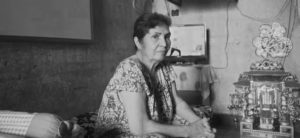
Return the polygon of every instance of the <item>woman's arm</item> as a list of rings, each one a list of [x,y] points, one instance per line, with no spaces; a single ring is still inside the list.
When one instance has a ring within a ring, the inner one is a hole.
[[[176,114],[185,119],[190,123],[197,125],[203,126],[207,132],[211,133],[215,133],[216,130],[214,129],[212,130],[208,122],[208,119],[204,118],[202,119],[194,113],[188,104],[177,95],[177,93],[175,81],[174,81],[170,83],[172,83],[172,92],[174,96],[176,104]]]
[[[175,82],[174,81],[170,83],[172,83],[172,92],[175,100],[176,106],[176,111],[177,115],[178,115],[183,118],[187,120],[187,121],[191,123],[196,121],[200,119],[200,117],[195,114],[187,103],[179,97],[177,93],[176,86]]]
[[[202,131],[202,132],[198,130],[204,130],[205,129],[200,129],[198,128],[203,126],[192,125],[188,126],[176,125],[161,124],[156,122],[149,119],[147,114],[146,112],[146,108],[145,101],[146,95],[143,93],[125,92],[121,92],[120,94],[120,98],[125,108],[127,117],[128,117],[128,121],[130,129],[131,132],[136,135],[143,135],[153,133],[157,133],[169,136],[176,137],[193,137],[203,135],[207,135]]]

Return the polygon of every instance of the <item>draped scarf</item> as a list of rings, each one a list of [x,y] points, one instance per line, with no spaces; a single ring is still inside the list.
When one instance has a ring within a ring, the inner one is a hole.
[[[156,69],[152,70],[149,70],[144,64],[140,62],[141,64],[141,70],[146,82],[150,92],[150,96],[153,95],[154,99],[154,104],[153,106],[156,111],[157,111],[158,117],[158,122],[163,123],[167,123],[169,120],[164,109],[164,101],[163,103],[164,97],[164,87],[160,82],[157,75],[158,75],[157,72],[158,69],[164,66],[163,64],[159,64]],[[166,82],[166,85],[165,85],[170,93],[170,96],[173,97],[172,94],[171,89],[172,91],[171,84],[168,82]],[[167,72],[163,70],[161,75],[163,75],[160,77],[166,78],[167,76]],[[171,98],[172,106],[175,107],[174,100],[174,98]],[[173,114],[175,114],[175,110],[173,110]],[[168,81],[168,79],[165,80]],[[173,119],[172,117],[171,121]]]

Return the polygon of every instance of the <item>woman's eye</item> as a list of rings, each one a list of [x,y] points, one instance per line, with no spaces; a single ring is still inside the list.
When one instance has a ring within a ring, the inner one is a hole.
[[[161,36],[157,35],[154,35],[153,38],[155,39],[157,39]]]
[[[169,40],[170,39],[170,35],[166,35],[165,38],[165,39]]]
[[[166,39],[170,39],[171,35],[171,33],[168,33],[164,35],[165,40]]]

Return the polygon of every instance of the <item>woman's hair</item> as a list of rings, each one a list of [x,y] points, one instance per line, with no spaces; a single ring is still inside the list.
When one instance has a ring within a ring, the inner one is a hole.
[[[159,25],[165,25],[170,26],[171,24],[171,19],[168,17],[164,15],[157,13],[146,13],[142,15],[135,21],[134,28],[133,37],[137,37],[140,40],[148,33],[149,29],[154,28]]]

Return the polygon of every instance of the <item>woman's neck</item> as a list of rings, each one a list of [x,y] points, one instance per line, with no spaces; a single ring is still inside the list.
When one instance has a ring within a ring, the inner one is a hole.
[[[144,56],[139,52],[137,52],[136,55],[139,61],[145,65],[149,71],[154,72],[154,69],[157,67],[158,63],[159,62],[155,62]]]

